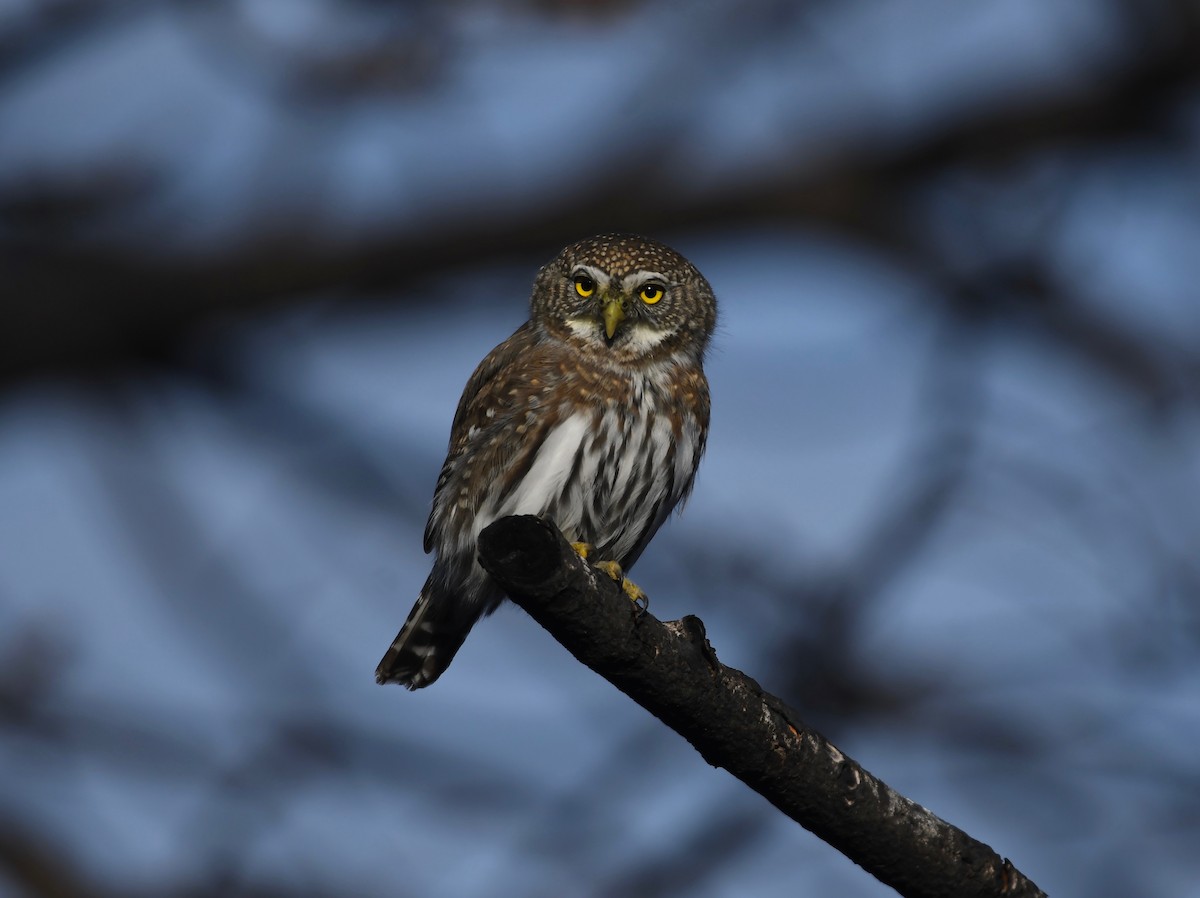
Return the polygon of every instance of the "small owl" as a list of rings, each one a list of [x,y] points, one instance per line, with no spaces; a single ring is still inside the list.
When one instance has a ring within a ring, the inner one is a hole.
[[[602,235],[568,246],[538,273],[531,298],[531,318],[487,356],[469,379],[458,405],[424,536],[424,550],[435,553],[434,565],[405,624],[377,668],[376,681],[417,689],[431,684],[444,672],[476,621],[494,610],[505,597],[477,561],[477,536],[488,524],[506,515],[529,514],[549,517],[584,556],[594,558],[636,598],[641,591],[623,579],[672,510],[688,496],[706,443],[711,398],[701,364],[716,322],[716,301],[709,283],[691,263],[665,245],[632,235]]]

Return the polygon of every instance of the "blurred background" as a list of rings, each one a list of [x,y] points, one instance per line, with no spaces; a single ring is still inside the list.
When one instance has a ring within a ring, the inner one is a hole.
[[[721,302],[721,326],[707,367],[715,405],[708,453],[686,513],[661,531],[635,572],[660,618],[700,615],[723,662],[747,671],[892,786],[993,847],[1054,896],[1200,896],[1200,5],[1188,0],[956,0],[385,2],[367,0],[0,0],[0,896],[885,896],[893,893],[788,820],[576,662],[511,605],[477,628],[443,680],[417,695],[375,686],[372,673],[429,570],[420,538],[459,392],[477,361],[524,320],[534,272],[566,243],[599,231],[634,230],[675,245],[709,277]]]

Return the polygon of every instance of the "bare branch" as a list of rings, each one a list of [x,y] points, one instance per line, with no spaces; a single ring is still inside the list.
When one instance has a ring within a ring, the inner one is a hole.
[[[995,851],[890,788],[804,723],[796,712],[740,671],[722,665],[707,640],[702,622],[693,616],[663,623],[649,614],[639,615],[615,585],[580,558],[553,524],[533,516],[513,516],[493,523],[479,535],[480,562],[512,598],[576,657],[689,741],[711,765],[727,769],[790,817],[903,895],[924,898],[939,896],[1039,896],[1045,894]]]

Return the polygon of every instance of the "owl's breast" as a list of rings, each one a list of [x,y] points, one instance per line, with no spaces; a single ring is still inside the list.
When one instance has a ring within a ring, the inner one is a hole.
[[[598,558],[631,566],[667,516],[689,489],[703,448],[705,423],[690,404],[678,402],[678,390],[662,386],[652,376],[628,376],[560,385],[554,396],[543,394],[541,405],[471,436],[488,442],[494,462],[487,465],[490,476],[468,478],[479,485],[470,543],[488,523],[506,515],[531,514],[552,518],[569,540],[595,545]]]
[[[694,473],[701,423],[686,409],[670,403],[669,394],[653,389],[637,390],[636,401],[625,403],[608,403],[592,412],[582,461],[570,503],[573,519],[578,517],[579,540],[596,545],[599,558],[616,560],[629,568],[690,486]]]

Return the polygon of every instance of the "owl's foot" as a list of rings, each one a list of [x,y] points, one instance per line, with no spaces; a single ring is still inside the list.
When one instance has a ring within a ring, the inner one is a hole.
[[[584,542],[572,542],[571,546],[585,561],[595,549],[591,544]]]
[[[612,579],[620,584],[622,590],[635,605],[639,616],[648,610],[649,600],[645,592],[630,580],[624,577],[622,569],[616,561],[601,561],[594,564],[596,568],[604,572]]]

